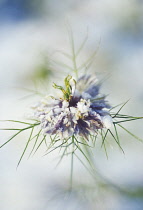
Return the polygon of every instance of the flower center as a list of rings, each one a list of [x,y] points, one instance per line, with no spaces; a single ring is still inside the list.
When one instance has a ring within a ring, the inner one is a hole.
[[[85,117],[87,117],[90,110],[90,100],[80,99],[77,103],[76,101],[76,106],[71,106],[70,102],[69,102],[65,100],[64,100],[62,104],[62,108],[63,112],[67,112],[65,113],[70,114],[72,115],[73,121],[77,122],[77,120],[82,119]]]

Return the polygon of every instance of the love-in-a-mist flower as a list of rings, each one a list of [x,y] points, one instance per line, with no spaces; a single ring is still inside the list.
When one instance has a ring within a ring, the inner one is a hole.
[[[70,137],[74,135],[77,136],[81,136],[87,139],[90,134],[94,134],[100,129],[106,128],[110,128],[112,124],[112,119],[109,112],[110,106],[106,100],[106,96],[99,93],[100,87],[96,77],[92,75],[84,75],[76,81],[70,76],[65,77],[65,87],[59,86],[54,83],[54,87],[62,91],[62,97],[56,98],[47,96],[39,102],[36,107],[34,107],[35,111],[34,114],[35,118],[41,122],[41,126],[45,134],[49,134],[52,135],[56,134],[62,138],[66,138]]]

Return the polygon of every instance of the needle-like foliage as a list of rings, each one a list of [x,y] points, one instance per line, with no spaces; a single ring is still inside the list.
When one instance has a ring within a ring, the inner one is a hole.
[[[45,145],[45,151],[44,156],[55,151],[60,151],[61,155],[59,159],[58,164],[68,155],[71,155],[71,173],[70,177],[72,187],[74,163],[76,157],[88,170],[87,162],[92,169],[94,169],[94,165],[92,161],[92,152],[96,145],[96,141],[101,142],[101,148],[103,147],[108,159],[108,154],[107,149],[108,139],[112,139],[117,145],[123,153],[125,153],[120,142],[118,127],[137,140],[143,141],[122,125],[125,123],[136,120],[142,119],[143,117],[137,117],[124,114],[121,114],[122,110],[128,101],[122,104],[112,107],[109,104],[106,99],[107,96],[99,94],[100,87],[100,83],[98,83],[96,77],[91,75],[86,74],[79,78],[79,71],[81,72],[88,69],[96,56],[97,50],[81,64],[76,63],[78,58],[87,40],[88,36],[85,37],[85,38],[77,50],[76,50],[72,31],[69,29],[69,33],[71,48],[71,55],[62,51],[61,53],[72,62],[73,66],[57,61],[54,62],[69,70],[70,75],[66,76],[64,82],[64,86],[57,85],[56,83],[53,83],[53,87],[61,91],[63,96],[59,98],[51,97],[45,98],[36,106],[36,110],[34,116],[34,123],[30,121],[8,120],[10,122],[16,124],[15,128],[4,128],[0,130],[15,131],[15,133],[4,143],[0,147],[1,148],[25,131],[29,130],[29,136],[17,166],[20,164],[26,152],[28,147],[32,148],[28,157],[35,154],[44,143]],[[36,91],[32,90],[31,93],[39,93],[36,89]],[[79,153],[83,154],[83,159],[80,158]],[[16,128],[23,124],[24,128]],[[119,107],[118,111],[113,111]],[[52,100],[48,103],[46,100]]]

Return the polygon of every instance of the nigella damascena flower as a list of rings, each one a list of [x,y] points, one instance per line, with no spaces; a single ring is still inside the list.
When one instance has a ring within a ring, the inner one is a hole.
[[[78,135],[83,137],[87,139],[90,134],[94,134],[100,129],[106,128],[109,129],[112,123],[112,119],[109,112],[110,106],[106,100],[105,101],[105,96],[99,93],[100,87],[97,80],[95,76],[88,75],[84,75],[77,80],[77,82],[70,76],[65,77],[65,88],[59,86],[54,83],[54,87],[62,91],[62,98],[46,97],[35,107],[35,112],[34,116],[41,122],[41,126],[45,134],[49,134],[52,135],[56,134],[62,138],[66,138],[74,135]]]

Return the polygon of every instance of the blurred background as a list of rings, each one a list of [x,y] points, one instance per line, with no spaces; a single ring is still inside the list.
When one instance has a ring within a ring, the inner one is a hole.
[[[71,26],[74,36],[76,50],[88,33],[88,39],[79,57],[78,61],[81,65],[94,51],[97,51],[92,67],[90,71],[96,73],[99,78],[106,78],[103,84],[102,92],[109,94],[108,99],[113,106],[131,99],[123,109],[123,113],[138,116],[143,116],[143,4],[143,0],[126,0],[122,1],[116,0],[65,0],[61,1],[55,0],[0,0],[0,120],[14,119],[17,120],[23,120],[29,111],[29,107],[38,100],[39,96],[35,93],[41,92],[45,95],[51,91],[50,86],[53,82],[62,80],[69,70],[65,65],[70,65],[66,57],[60,55],[59,51],[71,53],[71,47],[67,28]],[[119,129],[121,144],[126,154],[123,154],[112,139],[107,147],[108,155],[108,161],[104,150],[101,146],[101,142],[98,142],[93,152],[96,166],[98,172],[97,176],[101,176],[101,180],[109,180],[101,183],[95,178],[91,177],[81,164],[75,158],[73,180],[73,191],[69,193],[68,189],[70,174],[70,162],[69,158],[65,158],[59,166],[55,168],[58,158],[57,152],[51,153],[50,155],[43,157],[44,150],[44,146],[32,157],[25,156],[17,171],[16,166],[27,140],[28,133],[24,133],[2,148],[0,150],[0,210],[7,210],[93,210],[97,209],[102,210],[143,210],[143,144],[139,142],[122,130]],[[139,121],[126,123],[125,127],[138,136],[143,139],[142,129],[143,121]],[[9,132],[0,131],[0,144],[6,141],[13,133]],[[0,122],[0,127],[15,126],[4,122]],[[124,190],[119,189],[121,186]]]

